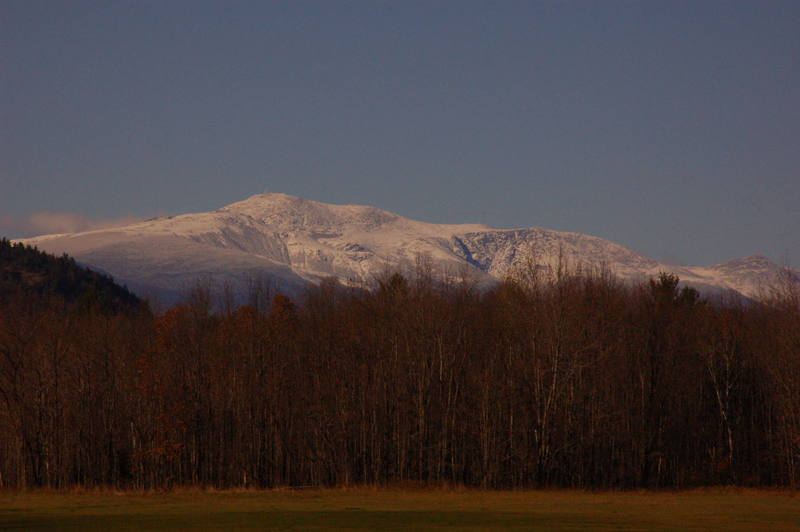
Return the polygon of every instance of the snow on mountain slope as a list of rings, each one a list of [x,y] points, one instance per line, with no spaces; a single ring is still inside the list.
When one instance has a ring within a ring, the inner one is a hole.
[[[752,255],[711,266],[686,268],[694,277],[686,276],[697,284],[705,283],[717,286],[724,286],[732,290],[750,297],[758,298],[769,297],[782,281],[782,277],[787,274],[800,286],[800,271],[780,267],[763,255]]]
[[[560,260],[574,266],[605,267],[623,279],[644,279],[665,271],[676,273],[685,282],[713,292],[731,290],[753,297],[774,281],[780,269],[765,257],[753,256],[709,267],[677,267],[663,264],[599,237],[536,228],[501,230],[478,224],[449,225],[420,222],[369,206],[326,204],[283,194],[262,194],[214,211],[153,219],[123,227],[79,233],[41,236],[22,241],[53,253],[68,253],[83,263],[104,270],[141,293],[155,292],[173,299],[200,278],[237,284],[255,277],[270,276],[281,289],[294,294],[308,283],[333,275],[346,284],[367,285],[386,271],[410,271],[421,257],[438,271],[456,273],[468,269],[481,283],[503,278],[518,268],[532,263],[546,269]]]

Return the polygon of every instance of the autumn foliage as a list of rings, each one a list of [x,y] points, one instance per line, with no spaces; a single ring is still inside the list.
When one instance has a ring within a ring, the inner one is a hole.
[[[220,310],[208,290],[198,289],[183,303],[157,315],[146,311],[121,313],[34,294],[6,296],[0,302],[0,487],[114,486],[119,488],[320,486],[393,483],[454,484],[495,488],[556,486],[588,488],[684,487],[715,484],[796,485],[800,479],[800,307],[790,297],[761,302],[709,303],[668,275],[632,287],[607,274],[559,272],[521,277],[481,290],[467,280],[443,281],[424,275],[388,275],[371,290],[351,290],[327,280],[296,302],[278,294],[265,305],[263,293],[250,304]]]

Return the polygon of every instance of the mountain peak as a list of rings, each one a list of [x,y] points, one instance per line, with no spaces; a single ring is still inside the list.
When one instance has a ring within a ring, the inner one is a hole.
[[[623,280],[647,279],[663,271],[678,274],[683,282],[750,295],[762,281],[770,283],[778,267],[760,254],[709,267],[676,267],[663,264],[607,240],[578,233],[564,233],[542,229],[494,229],[481,224],[436,224],[413,220],[372,206],[329,204],[281,193],[257,194],[211,212],[160,218],[112,230],[38,237],[26,242],[54,253],[68,253],[85,264],[99,268],[134,287],[176,291],[200,279],[218,279],[227,283],[265,276],[272,278],[280,290],[296,293],[304,284],[332,276],[349,285],[365,285],[387,271],[411,272],[423,257],[436,271],[449,274],[468,271],[482,284],[494,283],[535,262],[538,267],[563,258],[567,264],[583,268],[605,267]]]
[[[777,268],[777,265],[766,256],[759,254],[755,254],[749,256],[737,258],[720,264],[715,266],[715,268],[726,270],[736,270],[747,269],[751,270],[755,269],[764,270]]]
[[[401,216],[369,206],[361,205],[338,205],[319,202],[281,193],[256,194],[240,202],[233,203],[219,210],[223,212],[246,215],[283,231],[300,231],[312,228],[317,232],[324,231],[336,232],[345,227],[359,227],[368,230],[403,219]]]

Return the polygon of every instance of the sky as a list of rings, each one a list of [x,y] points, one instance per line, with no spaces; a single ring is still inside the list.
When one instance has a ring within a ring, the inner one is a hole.
[[[180,1],[0,0],[0,235],[16,237],[110,226],[157,215],[209,211],[262,192],[281,192],[330,203],[368,204],[419,220],[446,223],[477,222],[500,228],[535,227],[592,234],[672,264],[705,265],[760,253],[783,265],[800,266],[800,1],[776,1],[426,1]]]

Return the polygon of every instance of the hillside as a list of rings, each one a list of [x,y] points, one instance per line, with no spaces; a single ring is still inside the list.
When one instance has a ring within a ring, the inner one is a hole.
[[[3,237],[0,241],[0,298],[7,298],[18,294],[27,295],[34,294],[45,297],[54,296],[62,297],[68,302],[75,303],[88,308],[96,308],[106,311],[121,311],[130,310],[142,306],[143,302],[126,288],[118,285],[108,276],[79,265],[73,259],[66,255],[59,257],[40,251],[33,247],[19,243],[12,243]]]

